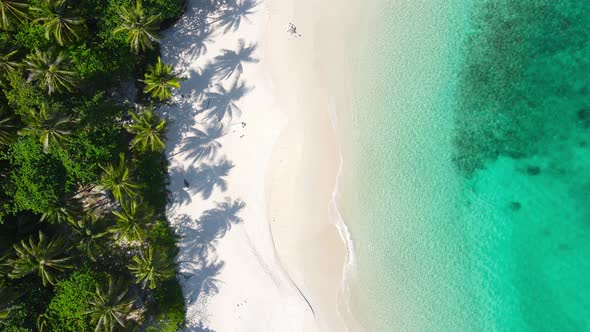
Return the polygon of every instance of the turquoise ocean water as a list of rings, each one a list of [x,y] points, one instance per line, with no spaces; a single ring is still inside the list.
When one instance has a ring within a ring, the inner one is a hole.
[[[352,128],[345,152],[340,209],[353,237],[355,258],[350,280],[352,311],[368,331],[590,331],[590,0],[546,1],[518,0],[474,1],[382,0],[370,38],[365,38],[354,61],[357,69]]]

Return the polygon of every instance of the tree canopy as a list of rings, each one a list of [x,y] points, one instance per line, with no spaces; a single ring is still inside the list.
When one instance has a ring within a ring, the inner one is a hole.
[[[161,27],[182,15],[184,0],[0,0],[0,331],[111,331],[123,328],[143,330],[157,329],[164,324],[171,330],[182,328],[184,303],[181,296],[175,295],[172,299],[156,295],[156,291],[180,290],[175,274],[176,242],[165,214],[168,163],[164,155],[167,120],[156,112],[158,104],[168,99],[179,83],[172,67],[162,62],[157,46]]]

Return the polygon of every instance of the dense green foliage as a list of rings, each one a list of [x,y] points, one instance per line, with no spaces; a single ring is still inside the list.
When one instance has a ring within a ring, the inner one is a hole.
[[[3,159],[9,161],[11,168],[8,178],[2,183],[4,191],[13,200],[3,204],[7,212],[14,213],[30,210],[35,213],[43,213],[62,196],[66,193],[66,172],[63,163],[54,153],[50,154],[44,154],[42,146],[32,138],[24,138],[17,141],[9,147],[7,151],[3,154]]]
[[[54,296],[48,306],[47,313],[48,325],[52,327],[59,327],[60,331],[82,332],[91,330],[87,319],[89,308],[88,298],[92,296],[98,284],[91,273],[87,272],[76,272],[67,279],[59,283],[56,288]]]
[[[169,24],[182,13],[184,0],[0,0],[0,331],[113,331],[123,327],[173,332],[184,324],[184,305],[175,273],[176,241],[164,214],[167,194],[167,161],[163,154],[167,120],[159,117],[153,110],[156,102],[166,101],[171,95],[171,89],[179,87],[173,68],[161,62],[157,43],[160,28]]]
[[[171,280],[163,283],[155,292],[156,301],[159,308],[164,309],[165,310],[159,310],[159,313],[155,316],[157,323],[152,326],[148,327],[147,331],[152,332],[175,332],[181,327],[184,321],[184,310],[182,289],[178,283]]]

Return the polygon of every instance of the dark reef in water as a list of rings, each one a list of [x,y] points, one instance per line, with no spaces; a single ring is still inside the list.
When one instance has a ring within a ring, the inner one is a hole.
[[[590,70],[590,0],[485,0],[475,5],[475,14],[465,47],[463,70],[460,74],[455,111],[454,163],[467,188],[478,188],[468,192],[470,201],[480,203],[469,205],[466,227],[471,227],[474,248],[480,248],[473,261],[483,263],[472,272],[478,276],[477,286],[489,291],[478,299],[482,313],[490,314],[480,330],[541,331],[581,331],[590,329],[590,226]],[[494,265],[494,273],[487,273],[491,261]]]
[[[541,171],[539,166],[528,166],[526,171],[528,175],[533,176],[539,175]]]
[[[455,137],[456,153],[453,160],[461,173],[468,177],[478,169],[484,168],[486,163],[500,157],[523,158],[538,154],[543,154],[545,149],[561,139],[567,138],[574,127],[590,127],[590,1],[556,1],[501,0],[486,2],[476,9],[477,13],[466,47],[465,66],[460,78],[459,102],[456,114],[457,133]]]
[[[578,111],[577,115],[578,119],[582,126],[586,129],[590,128],[590,109],[582,109]]]
[[[512,211],[517,211],[521,209],[522,208],[522,204],[519,202],[514,201],[516,202],[510,202],[510,207]]]

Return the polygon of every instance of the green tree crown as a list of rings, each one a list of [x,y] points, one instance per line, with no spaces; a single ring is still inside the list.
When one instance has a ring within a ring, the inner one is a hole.
[[[126,127],[129,132],[135,135],[131,142],[131,148],[141,151],[149,151],[160,152],[165,149],[165,142],[164,144],[167,124],[165,119],[161,119],[154,113],[152,109],[149,109],[139,114],[129,113],[134,121]]]
[[[113,31],[116,33],[125,33],[127,36],[127,41],[133,51],[137,53],[141,51],[145,51],[149,49],[153,49],[153,42],[158,42],[159,40],[158,35],[160,15],[150,15],[145,12],[143,8],[143,4],[141,0],[136,0],[135,4],[136,5],[128,8],[123,6],[119,8],[119,15],[123,23],[118,28]]]
[[[56,287],[55,294],[47,307],[44,322],[47,327],[47,331],[79,332],[90,331],[90,318],[88,312],[90,308],[90,301],[97,287],[97,283],[93,275],[89,272],[83,270],[74,273],[67,279],[59,282]]]
[[[116,220],[116,225],[111,227],[110,232],[113,233],[117,240],[132,241],[142,242],[146,239],[148,227],[152,224],[153,215],[153,211],[145,206],[140,207],[137,201],[133,200],[129,202],[122,202],[121,207],[121,211],[114,211],[112,212]]]
[[[122,281],[110,277],[107,287],[97,285],[95,292],[90,299],[90,308],[88,312],[95,327],[94,331],[98,332],[102,331],[107,332],[113,331],[117,325],[125,328],[125,322],[130,311],[134,301],[127,299],[127,295],[128,289]]]
[[[23,122],[27,125],[19,133],[20,135],[36,137],[42,145],[44,153],[48,153],[51,147],[56,146],[63,146],[67,138],[71,133],[69,129],[72,123],[71,119],[67,116],[57,111],[51,110],[43,103],[38,110],[30,109],[23,116]]]
[[[145,83],[145,86],[143,92],[151,94],[152,98],[156,98],[162,101],[169,99],[172,93],[172,88],[180,88],[180,80],[177,76],[173,74],[173,68],[170,66],[162,62],[159,56],[155,66],[148,66],[148,70],[144,76],[144,80],[140,80]]]
[[[21,0],[0,0],[0,28],[4,30],[12,30],[16,29],[17,25],[28,18],[27,12],[29,7],[27,1]]]
[[[132,180],[129,167],[127,165],[127,161],[123,153],[119,153],[119,162],[115,165],[111,163],[106,166],[100,166],[104,173],[102,177],[102,183],[105,188],[111,191],[115,199],[120,202],[123,200],[124,196],[131,197],[135,196],[135,190],[139,187]]]
[[[50,39],[52,35],[56,42],[61,46],[67,43],[80,39],[83,33],[86,29],[85,20],[75,15],[75,10],[69,0],[41,0],[39,6],[30,8],[36,17],[34,22],[41,23],[45,31],[45,38]]]
[[[13,269],[9,274],[10,277],[15,279],[23,277],[32,273],[37,273],[42,279],[43,286],[51,285],[55,285],[57,278],[57,274],[73,267],[67,263],[73,258],[66,254],[67,248],[63,240],[57,237],[48,240],[40,230],[36,239],[32,234],[27,240],[23,240],[18,244],[13,245],[18,257],[12,261]]]
[[[103,242],[108,234],[104,222],[99,220],[95,214],[89,213],[82,217],[74,218],[70,218],[69,221],[71,227],[74,234],[74,240],[79,251],[87,255],[90,260],[95,262],[97,253],[103,245]]]
[[[129,269],[139,283],[144,287],[148,287],[154,290],[160,282],[172,279],[175,275],[175,268],[173,263],[170,258],[166,255],[164,251],[157,251],[155,255],[152,247],[150,247],[145,251],[140,252],[140,254],[133,257],[133,262],[129,267]]]
[[[66,56],[65,52],[61,51],[56,54],[50,51],[46,52],[35,49],[35,51],[26,57],[25,64],[26,69],[29,73],[26,81],[38,81],[43,88],[45,88],[50,95],[56,92],[60,93],[65,90],[71,92],[76,81],[77,74],[70,69],[71,65]]]

